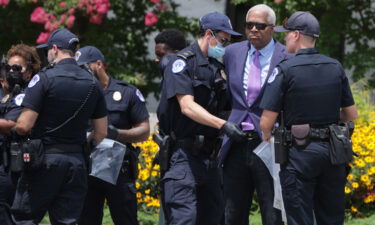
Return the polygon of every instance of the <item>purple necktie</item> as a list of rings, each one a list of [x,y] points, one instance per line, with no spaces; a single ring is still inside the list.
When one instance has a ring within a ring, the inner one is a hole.
[[[250,70],[248,75],[247,92],[247,101],[250,107],[253,104],[260,92],[261,88],[261,67],[259,57],[260,53],[257,49],[253,55],[251,64],[250,65]],[[248,115],[245,120],[242,124],[243,130],[254,130],[255,128],[253,123],[250,117]]]

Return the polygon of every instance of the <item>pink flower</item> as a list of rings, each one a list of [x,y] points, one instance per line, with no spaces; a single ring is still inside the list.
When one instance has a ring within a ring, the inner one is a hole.
[[[47,21],[44,26],[45,30],[52,32],[53,31],[57,29],[58,27],[62,22],[61,23],[56,21],[55,22]]]
[[[83,2],[79,2],[77,5],[77,8],[82,9],[84,7],[84,3]]]
[[[47,42],[50,35],[50,33],[42,32],[41,32],[36,41],[37,44],[42,44]]]
[[[4,5],[5,6],[9,4],[9,0],[0,0],[0,5]]]
[[[75,10],[75,8],[72,8],[68,10],[68,14],[74,14]]]
[[[61,8],[65,8],[66,7],[66,3],[64,2],[60,2],[59,5]]]
[[[73,27],[75,20],[75,16],[74,15],[70,15],[66,21],[65,24],[69,29]]]
[[[66,14],[62,14],[60,17],[59,23],[62,24],[65,20],[67,16]]]
[[[157,8],[158,11],[166,11],[168,8],[168,6],[166,5],[160,4]]]
[[[106,14],[109,10],[109,4],[100,4],[102,5],[97,5],[96,7],[96,11],[101,14]]]
[[[102,23],[103,15],[98,14],[95,14],[91,15],[91,16],[89,20],[89,22],[96,24],[100,24]]]
[[[156,4],[160,2],[160,0],[150,0],[150,2]]]
[[[44,10],[42,7],[37,7],[37,9],[36,7],[32,13],[31,13],[30,17],[30,21],[36,23],[44,24],[47,20],[48,15]]]
[[[145,18],[145,25],[148,26],[152,26],[158,22],[158,18],[156,14],[152,13],[146,13]]]

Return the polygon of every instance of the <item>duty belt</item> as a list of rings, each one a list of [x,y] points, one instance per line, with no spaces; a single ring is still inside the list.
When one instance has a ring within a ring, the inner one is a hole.
[[[210,155],[214,152],[216,147],[217,149],[218,141],[220,141],[216,138],[206,138],[208,137],[197,135],[199,136],[193,137],[189,137],[178,139],[172,142],[172,149],[175,150],[179,148],[181,148],[187,150],[193,154],[197,154],[201,153],[205,154]]]
[[[44,145],[45,153],[48,154],[60,154],[77,153],[83,153],[83,146],[78,144],[53,144],[51,145]]]
[[[329,128],[311,128],[310,126],[310,131],[308,137],[314,140],[329,140],[330,136]],[[286,141],[291,141],[293,137],[290,129],[287,129],[285,135]]]

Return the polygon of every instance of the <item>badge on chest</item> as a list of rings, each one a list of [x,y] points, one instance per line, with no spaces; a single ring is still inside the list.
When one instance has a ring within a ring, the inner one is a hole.
[[[122,96],[120,92],[118,91],[116,91],[114,92],[112,97],[114,101],[120,101],[122,98]]]

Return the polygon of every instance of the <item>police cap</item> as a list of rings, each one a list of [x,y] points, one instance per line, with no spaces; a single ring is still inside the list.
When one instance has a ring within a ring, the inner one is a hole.
[[[315,37],[319,37],[320,32],[320,28],[319,23],[315,16],[308,12],[301,11],[297,11],[291,15],[289,19],[284,20],[283,24],[284,25],[275,27],[275,32],[287,32],[297,30],[306,35]]]
[[[243,36],[239,33],[234,31],[231,24],[230,19],[225,15],[221,13],[217,12],[212,12],[214,13],[209,13],[205,15],[199,20],[201,27],[205,30],[209,29],[213,30],[222,31],[230,34],[236,36]]]
[[[78,65],[81,65],[89,63],[99,61],[97,60],[104,62],[104,56],[100,50],[93,46],[84,46],[86,47],[81,48],[76,52],[75,56],[76,62],[77,60]]]
[[[44,44],[38,45],[37,48],[50,48],[54,45],[61,49],[65,49],[75,51],[76,47],[79,42],[79,40],[77,36],[69,31],[70,30],[63,28],[65,29],[59,29],[53,32],[46,43]]]

